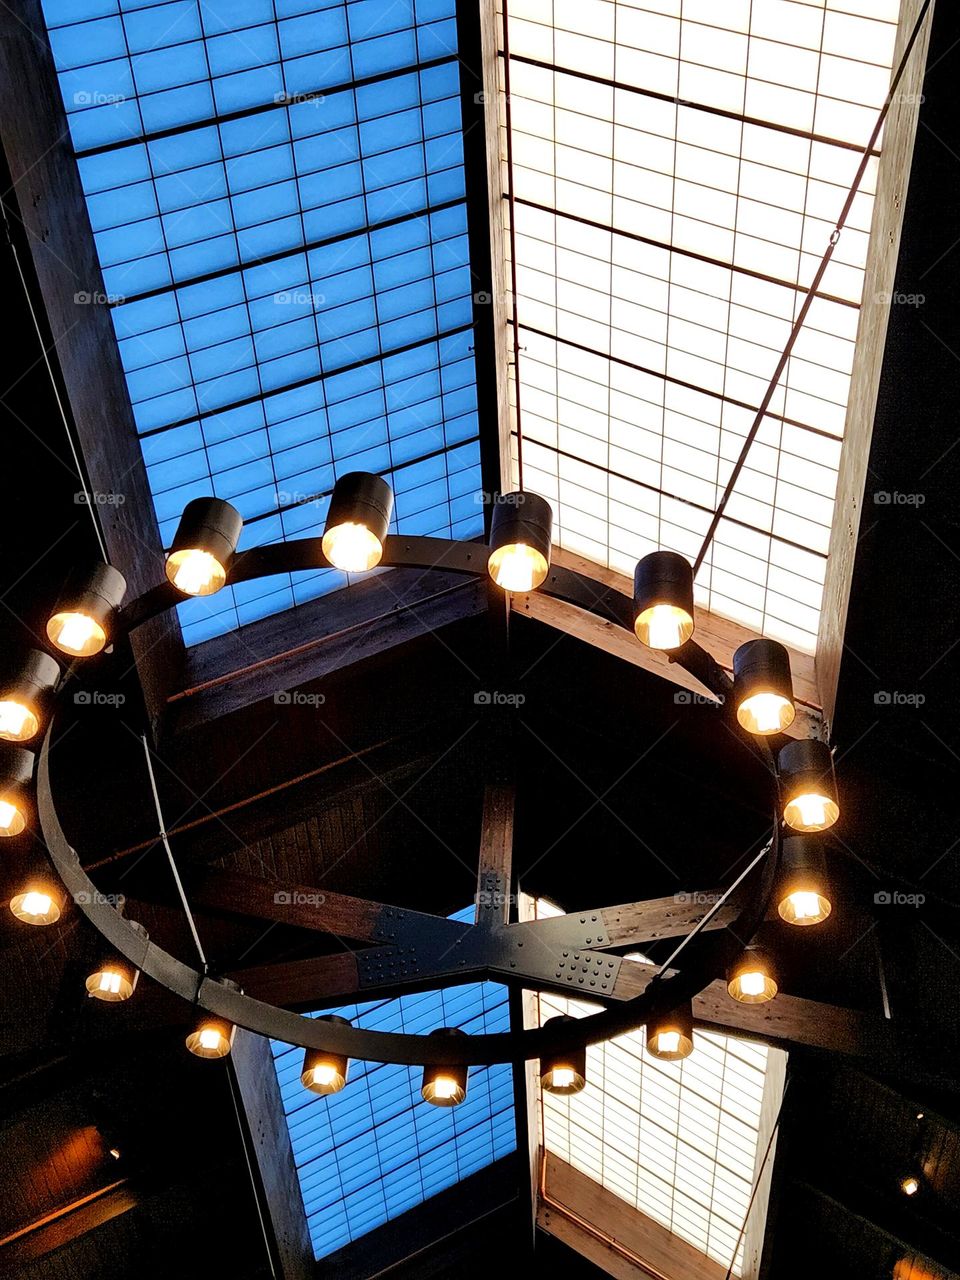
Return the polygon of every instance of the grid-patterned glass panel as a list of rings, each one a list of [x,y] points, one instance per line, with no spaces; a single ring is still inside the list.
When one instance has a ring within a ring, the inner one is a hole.
[[[304,1052],[275,1041],[274,1059],[315,1255],[323,1257],[516,1149],[512,1072],[509,1065],[470,1069],[466,1100],[456,1108],[439,1108],[421,1101],[421,1068],[351,1061],[348,1085],[338,1094],[321,1098],[303,1089],[300,1079]],[[509,1030],[507,991],[502,985],[486,982],[332,1010],[364,1029],[424,1034],[440,1026],[456,1026],[473,1035]],[[473,907],[452,918],[473,919]]]
[[[394,531],[470,538],[482,530],[471,276],[466,218],[455,0],[162,0],[44,0],[44,10],[162,536],[168,545],[185,502],[211,492],[234,503],[246,519],[242,547],[319,532],[335,478],[356,468],[382,473],[395,488]],[[179,606],[185,640],[193,643],[343,585],[344,576],[329,569],[246,584]]]
[[[889,84],[900,0],[736,0],[720,6],[709,0],[518,0],[509,7],[514,223],[524,484],[554,502],[559,544],[627,574],[640,556],[661,546],[695,557],[844,201]],[[879,161],[873,156],[832,261],[696,583],[698,603],[805,651],[815,647]]]

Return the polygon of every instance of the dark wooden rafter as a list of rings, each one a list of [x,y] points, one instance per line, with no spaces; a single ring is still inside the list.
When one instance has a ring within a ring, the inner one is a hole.
[[[5,195],[19,256],[29,255],[43,302],[41,322],[48,328],[45,342],[71,426],[82,452],[87,477],[78,476],[77,489],[120,499],[94,503],[109,559],[126,577],[130,599],[151,588],[163,577],[161,540],[109,310],[103,280],[42,15],[39,0],[13,0],[0,11],[0,133],[10,172],[13,190]],[[154,618],[130,637],[150,716],[157,723],[183,658],[183,643],[174,614]],[[24,109],[24,86],[30,89],[30,109]]]
[[[515,785],[511,782],[489,782],[485,785],[479,858],[476,904],[476,924],[486,927],[508,924],[510,918],[515,800]]]

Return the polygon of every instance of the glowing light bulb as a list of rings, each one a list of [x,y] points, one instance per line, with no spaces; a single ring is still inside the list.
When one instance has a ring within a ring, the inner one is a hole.
[[[24,830],[26,824],[24,816],[19,807],[14,803],[4,797],[0,797],[0,836],[12,837],[17,835]]]
[[[322,1064],[315,1066],[312,1070],[312,1085],[319,1087],[328,1087],[335,1083],[338,1073],[335,1067],[330,1064]]]
[[[54,615],[48,626],[48,633],[53,643],[63,651],[79,656],[90,656],[100,651],[106,639],[103,629],[94,619],[83,613],[68,612]]]
[[[439,1075],[434,1082],[434,1097],[438,1099],[448,1100],[454,1098],[458,1091],[458,1083],[454,1078],[447,1076]]]
[[[205,596],[215,593],[223,587],[226,579],[225,569],[212,553],[198,548],[192,548],[173,552],[167,560],[167,576],[177,589],[190,596]]]
[[[28,706],[13,700],[0,701],[0,737],[12,741],[25,741],[35,735],[39,726],[37,716]]]
[[[814,793],[806,793],[794,797],[785,805],[784,816],[788,824],[796,830],[807,832],[815,832],[827,829],[834,824],[839,816],[839,807],[830,797]]]
[[[345,522],[327,531],[323,536],[322,547],[324,555],[337,568],[346,572],[363,572],[376,567],[381,560],[383,548],[377,536],[364,525],[353,522]]]
[[[638,620],[638,631],[641,639],[651,648],[669,650],[680,647],[690,636],[693,630],[693,620],[685,610],[669,604],[659,604],[646,611]]]
[[[575,1073],[572,1068],[566,1067],[555,1067],[551,1074],[551,1085],[556,1090],[569,1088],[575,1083]]]
[[[748,731],[763,735],[779,732],[789,726],[795,715],[793,704],[781,694],[769,692],[761,692],[746,698],[738,707],[738,720]]]
[[[670,1054],[678,1052],[680,1045],[680,1033],[677,1031],[663,1031],[658,1034],[657,1041],[658,1052],[665,1054]]]
[[[759,996],[764,994],[766,979],[764,973],[757,971],[752,972],[744,972],[739,975],[740,985],[743,994],[747,996]]]
[[[917,1178],[913,1177],[907,1177],[902,1181],[901,1186],[904,1193],[908,1196],[912,1196],[918,1192],[920,1184]]]
[[[504,590],[512,592],[529,592],[534,590],[545,581],[548,570],[548,564],[541,552],[523,543],[514,543],[500,548],[491,554],[489,562],[489,570],[494,582]]]
[[[829,900],[814,890],[795,890],[785,895],[778,907],[779,914],[788,923],[801,926],[815,925],[823,921],[830,915],[832,908]]]
[[[199,1037],[199,1046],[205,1050],[216,1050],[220,1048],[221,1042],[221,1034],[219,1029],[205,1027],[200,1030]]]
[[[98,987],[100,991],[112,994],[118,994],[120,990],[122,978],[118,972],[108,970],[101,972]]]
[[[46,916],[51,910],[53,902],[49,895],[38,891],[31,891],[23,895],[20,907],[24,914],[30,916]]]
[[[819,915],[820,911],[819,896],[814,892],[798,892],[790,895],[794,909],[794,913],[797,919],[808,919]]]

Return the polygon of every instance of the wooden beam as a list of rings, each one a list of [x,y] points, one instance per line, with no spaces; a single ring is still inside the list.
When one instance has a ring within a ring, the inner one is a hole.
[[[824,719],[828,727],[834,713],[855,558],[864,508],[869,522],[873,499],[865,490],[875,414],[897,263],[932,22],[932,8],[916,43],[885,122],[862,291],[862,299],[849,392],[820,617],[816,665]],[[892,65],[897,66],[924,0],[903,0]]]
[[[269,1042],[262,1037],[238,1028],[228,1067],[237,1100],[246,1123],[244,1136],[247,1158],[257,1185],[258,1200],[272,1248],[275,1275],[288,1280],[312,1280],[315,1274],[315,1263],[302,1198]]]
[[[291,694],[292,690],[370,657],[484,611],[486,605],[484,581],[436,571],[393,569],[343,591],[325,596],[194,646],[187,653],[182,689],[170,697],[175,730],[184,731],[264,699]]]
[[[57,367],[68,399],[67,411],[79,444],[109,558],[127,579],[128,600],[164,581],[162,545],[101,272],[39,0],[11,0],[0,9],[0,132],[9,167],[25,246],[31,257],[49,332],[51,358]],[[131,641],[150,716],[157,722],[183,657],[183,643],[174,611],[138,629]],[[29,86],[30,108],[25,108],[24,91]]]
[[[190,888],[190,897],[194,903],[226,912],[271,920],[291,926],[315,930],[358,941],[388,943],[399,924],[421,927],[423,935],[449,933],[451,943],[463,933],[464,925],[425,913],[417,912],[306,885],[267,880],[240,872],[212,870]]]
[[[670,662],[663,654],[639,643],[633,635],[615,624],[568,603],[535,593],[513,596],[513,607],[518,613],[535,619],[643,669],[697,695],[705,695],[704,686],[678,664]],[[823,732],[813,657],[791,649],[790,656],[798,714],[788,733],[794,737],[821,737]],[[728,673],[732,672],[733,652],[743,643],[757,637],[746,628],[702,609],[696,609],[696,638]],[[610,586],[626,594],[632,594],[632,584],[624,576],[557,548],[552,556],[556,564],[585,574],[604,586]]]
[[[551,1152],[547,1152],[537,1220],[540,1227],[597,1265],[608,1274],[623,1280],[647,1280],[651,1277],[673,1280],[726,1280],[726,1268]]]
[[[685,936],[698,926],[720,895],[720,891],[698,892],[678,892],[674,896],[604,908],[598,912],[607,938],[606,946],[638,945],[664,938]],[[739,913],[740,907],[736,901],[728,901],[722,905],[704,927],[704,931],[713,931],[727,927]]]
[[[853,1056],[872,1056],[893,1051],[893,1042],[884,1019],[855,1010],[838,1007],[781,993],[773,1001],[758,1005],[742,1004],[730,998],[724,981],[718,979],[693,1000],[694,1020],[710,1029],[735,1035],[745,1035],[779,1044],[805,1046]],[[656,966],[629,961],[622,965],[612,991],[613,998],[627,1000],[641,994],[656,971]]]
[[[495,782],[486,784],[484,794],[479,859],[475,923],[488,927],[507,923],[510,917],[515,799],[515,788],[513,784]]]

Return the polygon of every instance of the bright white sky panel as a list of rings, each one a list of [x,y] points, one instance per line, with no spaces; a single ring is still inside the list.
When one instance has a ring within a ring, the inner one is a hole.
[[[642,5],[593,0],[512,0],[509,23],[521,420],[525,485],[552,500],[560,545],[629,574],[637,558],[659,546],[695,556],[835,223],[888,87],[899,13],[897,0],[647,0]],[[877,179],[873,157],[832,261],[696,584],[698,603],[805,651],[814,651]]]

